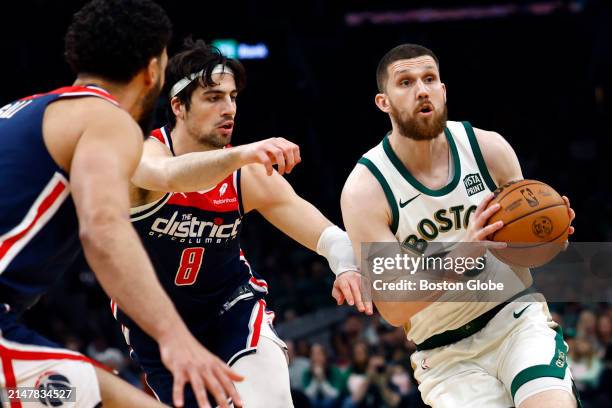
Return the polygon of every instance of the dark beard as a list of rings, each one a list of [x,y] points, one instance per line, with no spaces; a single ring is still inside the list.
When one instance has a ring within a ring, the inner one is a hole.
[[[161,83],[162,82],[158,81],[155,87],[152,88],[144,97],[141,103],[142,113],[138,121],[138,124],[142,131],[145,139],[149,136],[153,128],[154,119],[155,115],[155,110],[158,97],[161,91]]]
[[[215,133],[211,133],[206,135],[201,135],[198,140],[200,144],[208,146],[217,149],[223,148],[224,147],[231,142],[231,136],[227,139]]]
[[[435,139],[439,134],[443,132],[446,126],[447,118],[447,107],[444,105],[441,112],[435,111],[431,123],[429,124],[416,118],[403,116],[392,106],[390,114],[394,120],[398,128],[400,135],[418,141]]]

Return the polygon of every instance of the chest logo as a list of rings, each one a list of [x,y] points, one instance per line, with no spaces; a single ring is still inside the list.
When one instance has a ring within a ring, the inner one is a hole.
[[[224,182],[220,188],[219,193],[220,197],[222,197],[225,193],[228,187],[228,184]]]
[[[468,196],[472,196],[485,190],[484,184],[479,173],[469,174],[464,177],[463,182],[466,189]]]
[[[414,197],[408,200],[403,202],[400,198],[399,203],[400,208],[403,208],[411,202],[420,196],[421,194],[419,193]]]

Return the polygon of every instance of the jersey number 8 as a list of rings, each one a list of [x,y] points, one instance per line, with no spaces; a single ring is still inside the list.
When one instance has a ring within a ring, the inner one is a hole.
[[[192,248],[188,248],[184,249],[181,256],[180,263],[175,279],[175,283],[177,286],[192,285],[194,284],[199,273],[203,258],[204,251],[204,247],[196,247]]]

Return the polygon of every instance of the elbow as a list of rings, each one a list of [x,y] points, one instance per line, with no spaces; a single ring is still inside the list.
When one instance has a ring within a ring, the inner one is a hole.
[[[122,223],[129,223],[129,221],[115,212],[107,209],[91,210],[79,218],[79,237],[85,252],[87,256],[104,257],[110,257],[110,247],[109,242],[112,242],[113,238],[119,230]]]

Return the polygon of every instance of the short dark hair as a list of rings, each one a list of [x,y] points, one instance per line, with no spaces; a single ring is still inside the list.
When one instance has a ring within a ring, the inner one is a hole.
[[[435,54],[429,49],[420,45],[414,44],[403,44],[393,48],[385,54],[379,62],[376,73],[377,83],[379,92],[384,92],[388,74],[387,69],[389,65],[396,61],[404,59],[410,59],[428,55],[432,57],[439,69],[439,61]]]
[[[233,71],[235,83],[238,91],[243,90],[246,84],[246,73],[242,64],[237,60],[226,57],[215,47],[206,43],[200,39],[194,41],[192,38],[187,38],[184,43],[184,50],[175,55],[169,60],[166,71],[166,87],[164,94],[168,96],[172,87],[180,80],[202,70],[203,72],[199,79],[193,81],[176,95],[180,102],[189,110],[191,101],[191,96],[198,86],[206,87],[218,85],[212,79],[212,72],[215,67],[220,64],[229,68]],[[167,117],[169,125],[172,129],[176,123],[176,118],[172,110],[171,104],[168,104],[167,111]]]
[[[146,68],[151,58],[160,56],[170,40],[172,29],[171,22],[163,9],[151,0],[93,0],[76,12],[65,36],[65,59],[75,74],[85,73],[99,76],[106,79],[121,82],[129,82],[141,69]]]

